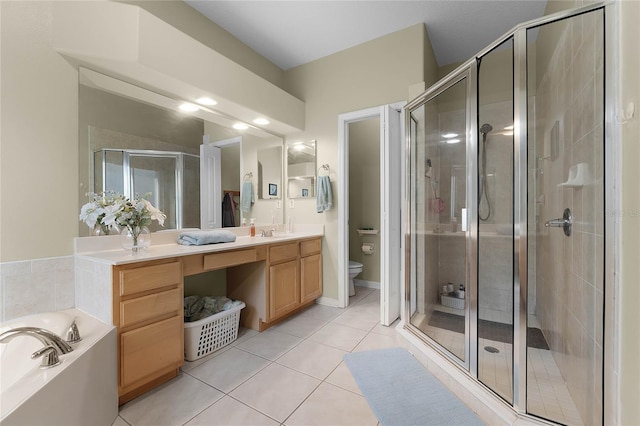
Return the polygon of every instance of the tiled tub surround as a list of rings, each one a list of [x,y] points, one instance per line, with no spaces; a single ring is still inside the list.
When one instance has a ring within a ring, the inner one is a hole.
[[[39,313],[55,311],[71,308],[75,306],[75,299],[74,256],[59,257],[0,263],[0,289],[1,293],[0,312],[1,321],[6,321],[25,316]]]

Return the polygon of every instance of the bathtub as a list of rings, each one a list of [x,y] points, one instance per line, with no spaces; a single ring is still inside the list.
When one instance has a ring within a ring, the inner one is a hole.
[[[116,339],[115,327],[106,324],[77,309],[68,310],[22,317],[0,325],[0,333],[16,327],[30,326],[44,328],[64,337],[71,321],[75,317],[82,341],[71,345],[74,351],[60,356],[61,364],[47,369],[40,369],[41,359],[31,360],[31,354],[43,346],[41,342],[29,336],[18,336],[9,342],[0,344],[0,425],[112,425],[118,414]]]

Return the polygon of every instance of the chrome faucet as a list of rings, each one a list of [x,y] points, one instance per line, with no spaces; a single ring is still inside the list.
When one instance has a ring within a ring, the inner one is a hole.
[[[7,343],[17,336],[23,335],[27,335],[35,338],[42,342],[45,347],[52,347],[58,355],[67,354],[73,350],[69,344],[57,335],[45,329],[34,327],[19,327],[7,331],[1,334],[0,335],[0,343]]]
[[[262,230],[261,233],[261,237],[273,237],[276,231],[275,227],[274,229],[266,230]]]

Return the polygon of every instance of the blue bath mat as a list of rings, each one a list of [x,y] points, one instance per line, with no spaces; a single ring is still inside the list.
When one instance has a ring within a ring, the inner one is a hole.
[[[376,416],[382,426],[473,425],[485,425],[474,413],[419,363],[407,350],[400,348],[387,349],[351,353],[344,355],[344,360]]]

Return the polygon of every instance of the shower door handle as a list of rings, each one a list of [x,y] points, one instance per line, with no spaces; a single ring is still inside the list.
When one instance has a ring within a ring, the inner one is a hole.
[[[545,223],[545,227],[558,227],[563,228],[564,232],[566,236],[571,236],[572,220],[572,215],[570,209],[566,208],[563,213],[563,218],[554,219],[550,220]]]

